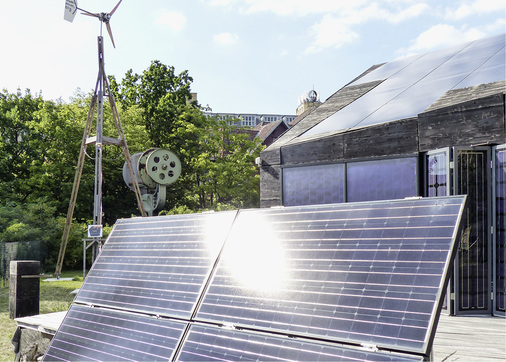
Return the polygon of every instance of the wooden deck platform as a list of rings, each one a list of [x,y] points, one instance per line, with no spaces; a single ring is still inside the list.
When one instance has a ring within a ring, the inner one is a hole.
[[[506,319],[501,317],[481,316],[462,316],[454,317],[445,315],[441,315],[438,325],[433,347],[433,361],[439,362],[442,361],[446,362],[457,361],[461,362],[506,361]]]

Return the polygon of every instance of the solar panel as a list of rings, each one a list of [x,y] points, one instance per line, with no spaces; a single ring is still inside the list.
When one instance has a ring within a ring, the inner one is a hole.
[[[219,213],[167,216],[145,219],[138,218],[118,220],[100,256],[95,263],[76,298],[76,302],[158,314],[189,318],[202,289],[205,281],[216,259],[236,214],[236,211]]]
[[[187,324],[182,322],[170,321],[141,315],[83,306],[73,305],[67,314],[58,332],[51,342],[51,346],[45,356],[44,360],[57,361],[88,361],[92,360],[105,361],[167,361],[175,350],[183,333],[186,328]]]
[[[366,343],[397,350],[427,353],[431,342],[429,332],[434,320],[454,248],[455,231],[461,212],[462,198],[450,198],[442,200],[431,199],[331,205],[281,209],[241,211],[234,224],[216,272],[197,315],[197,319],[235,326],[351,343]]]
[[[466,196],[452,197],[249,210],[231,212],[129,219],[118,221],[45,355],[44,360],[212,360],[375,360],[419,360],[429,355],[451,263],[456,247],[455,240]]]
[[[384,352],[377,352],[354,349],[310,341],[269,335],[246,331],[229,330],[215,327],[193,325],[177,359],[181,361],[201,361],[205,360],[234,361],[256,361],[260,360],[269,361],[374,361],[422,361],[420,357],[402,355]]]
[[[504,33],[496,36],[478,40],[453,47],[386,63],[355,81],[350,86],[377,80],[384,80],[381,84],[315,126],[300,136],[303,137],[373,125],[417,116],[450,90],[498,81],[505,79],[505,41]]]

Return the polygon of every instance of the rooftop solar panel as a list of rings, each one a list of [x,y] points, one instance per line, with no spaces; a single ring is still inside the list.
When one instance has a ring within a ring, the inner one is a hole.
[[[450,197],[251,210],[232,212],[122,220],[117,223],[44,357],[48,361],[69,360],[230,360],[419,360],[429,355],[449,269],[456,247],[455,239],[466,196]]]
[[[429,332],[448,272],[455,239],[454,231],[461,214],[462,198],[451,198],[442,200],[431,199],[331,205],[282,209],[241,211],[234,225],[216,272],[197,314],[197,319],[249,328],[260,329],[351,343],[366,343],[397,350],[427,353],[431,342]]]
[[[186,327],[187,323],[164,320],[141,315],[83,306],[72,305],[62,325],[53,339],[50,348],[43,359],[50,361],[168,361],[175,350]]]
[[[237,212],[168,216],[146,219],[141,218],[118,220],[102,252],[90,272],[77,297],[75,302],[158,314],[189,318],[202,289],[205,281],[214,263]]]
[[[349,86],[377,80],[384,80],[381,84],[315,126],[300,136],[303,137],[384,123],[407,118],[415,117],[426,109],[448,91],[452,89],[456,89],[503,80],[505,76],[505,44],[506,40],[504,34],[478,40],[453,47],[386,63],[355,81]]]
[[[178,357],[178,361],[207,361],[211,360],[228,361],[256,361],[260,360],[269,361],[374,361],[421,361],[420,357],[411,357],[385,352],[360,350],[303,340],[298,340],[263,334],[257,332],[229,330],[215,327],[193,325]]]

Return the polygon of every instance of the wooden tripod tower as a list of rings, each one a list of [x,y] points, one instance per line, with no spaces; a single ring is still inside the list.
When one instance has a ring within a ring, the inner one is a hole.
[[[102,160],[103,146],[110,145],[114,145],[122,147],[126,163],[134,188],[139,208],[141,212],[142,216],[146,216],[138,183],[134,173],[132,162],[116,106],[114,99],[111,93],[104,66],[103,36],[98,36],[98,51],[99,71],[94,93],[92,97],[81,145],[79,157],[70,200],[55,273],[58,278],[60,275],[69,235],[80,182],[85,158],[87,146],[90,144],[95,144],[95,171],[94,194],[94,206],[93,219],[94,225],[102,225]],[[108,99],[118,136],[117,138],[102,136],[104,116],[103,112],[104,102],[104,97]],[[96,113],[96,135],[92,136],[93,119]],[[100,237],[93,237],[94,241],[100,245]]]

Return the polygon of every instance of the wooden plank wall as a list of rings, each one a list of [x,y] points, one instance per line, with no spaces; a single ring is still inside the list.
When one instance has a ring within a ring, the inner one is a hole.
[[[419,148],[421,153],[443,147],[456,146],[467,146],[491,143],[506,143],[505,124],[504,94],[497,94],[489,97],[473,100],[420,114],[418,118],[418,122],[420,142]]]

